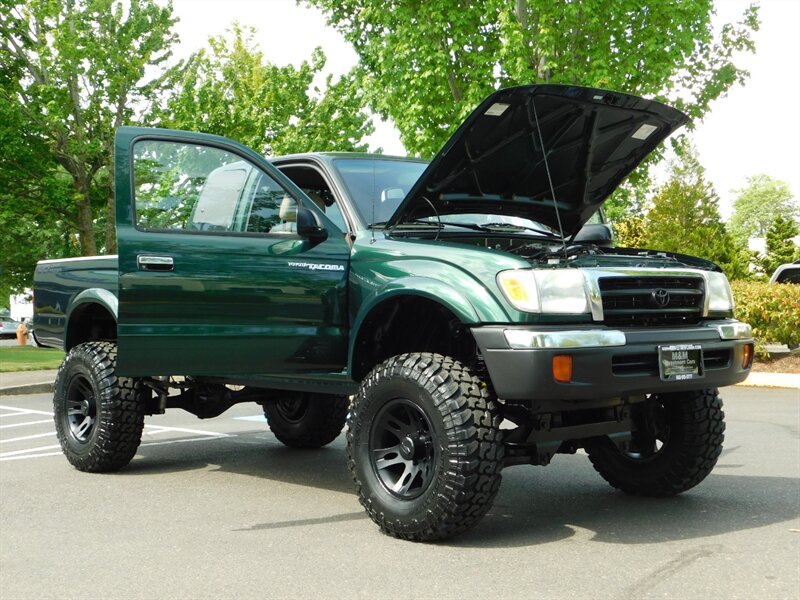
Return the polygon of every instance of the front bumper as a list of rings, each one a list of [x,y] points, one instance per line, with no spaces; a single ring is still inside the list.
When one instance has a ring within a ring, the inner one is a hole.
[[[563,400],[567,401],[602,400],[629,396],[727,386],[743,381],[751,370],[742,366],[746,346],[754,344],[747,327],[734,320],[708,322],[697,326],[677,328],[605,328],[595,325],[583,327],[492,325],[472,328],[472,333],[483,357],[495,391],[499,398],[512,401]],[[664,381],[659,374],[658,347],[679,344],[698,344],[703,350],[702,375],[694,379],[679,381]],[[572,357],[572,380],[568,383],[557,382],[553,376],[553,356],[566,354]]]

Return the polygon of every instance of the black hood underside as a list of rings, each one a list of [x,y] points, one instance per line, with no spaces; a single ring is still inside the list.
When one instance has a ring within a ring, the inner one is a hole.
[[[664,139],[689,120],[683,113],[660,103],[625,94],[590,88],[555,85],[532,85],[499,90],[483,102],[466,120],[434,159],[395,212],[388,225],[430,216],[475,213],[524,217],[558,230],[559,216],[565,237],[575,234],[632,170]]]

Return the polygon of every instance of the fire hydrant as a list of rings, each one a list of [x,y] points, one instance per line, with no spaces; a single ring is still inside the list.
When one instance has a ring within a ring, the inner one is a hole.
[[[16,334],[17,340],[19,345],[23,346],[27,344],[28,329],[25,323],[23,322],[19,324],[16,330]]]

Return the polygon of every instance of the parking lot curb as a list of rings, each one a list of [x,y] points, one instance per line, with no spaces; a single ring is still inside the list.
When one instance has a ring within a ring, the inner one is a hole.
[[[38,382],[6,387],[0,387],[0,396],[11,395],[19,395],[45,393],[53,392],[54,386],[53,382]]]
[[[794,373],[775,373],[751,372],[748,377],[744,382],[737,384],[737,386],[752,387],[785,388],[800,390],[800,374]]]

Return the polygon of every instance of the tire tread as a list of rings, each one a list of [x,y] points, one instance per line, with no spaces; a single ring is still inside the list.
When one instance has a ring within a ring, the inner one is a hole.
[[[56,376],[54,398],[54,417],[57,435],[63,452],[70,463],[79,470],[89,472],[108,472],[117,470],[128,464],[135,455],[140,444],[144,423],[145,404],[142,397],[143,388],[139,380],[116,376],[117,347],[115,343],[98,341],[81,344],[73,348],[62,363]],[[93,444],[87,453],[78,453],[70,446],[63,421],[65,387],[71,367],[76,363],[83,363],[94,380],[98,392],[96,400],[97,414],[95,425],[99,430]]]
[[[457,535],[474,526],[490,509],[500,486],[503,461],[503,447],[499,425],[501,421],[498,402],[489,395],[487,387],[460,362],[442,355],[426,353],[408,353],[392,357],[372,370],[363,381],[350,414],[347,433],[348,467],[355,483],[359,500],[372,520],[387,534],[410,541],[433,541]],[[356,462],[357,431],[369,431],[369,423],[363,422],[362,416],[370,399],[366,391],[381,381],[392,378],[405,378],[415,382],[432,396],[445,426],[448,467],[440,476],[443,480],[438,494],[423,520],[410,522],[387,515],[375,501],[365,483],[359,479]]]

